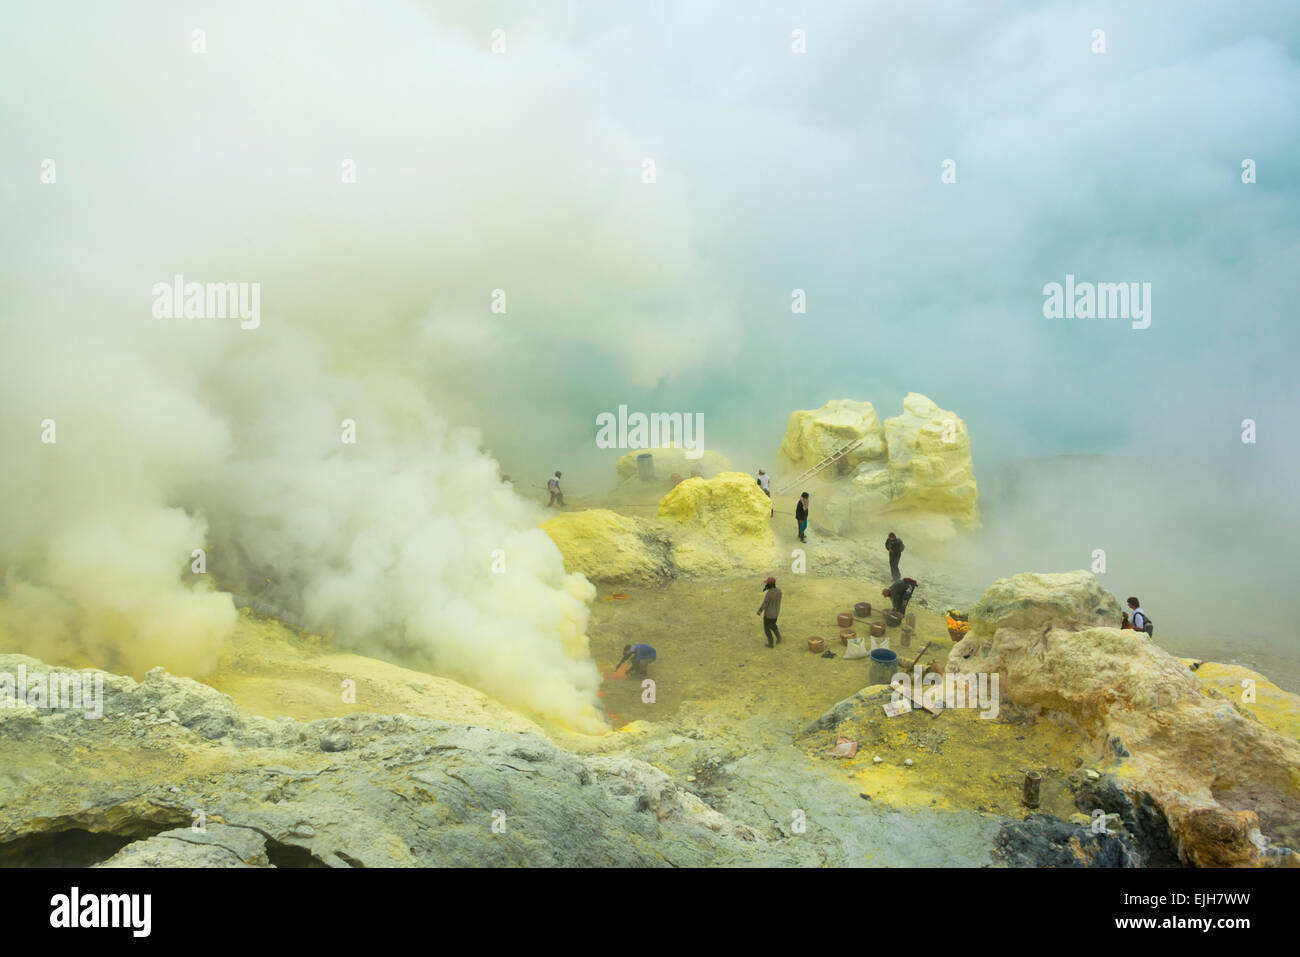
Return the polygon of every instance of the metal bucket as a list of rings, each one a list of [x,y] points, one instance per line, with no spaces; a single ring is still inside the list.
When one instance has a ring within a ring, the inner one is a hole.
[[[870,653],[870,683],[875,684],[888,684],[891,679],[898,669],[898,656],[896,652],[886,648],[875,648]]]

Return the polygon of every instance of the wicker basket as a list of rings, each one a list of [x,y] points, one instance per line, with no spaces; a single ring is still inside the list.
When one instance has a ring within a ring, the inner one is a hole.
[[[807,640],[809,651],[816,654],[822,654],[825,650],[825,640],[819,636],[810,636]]]
[[[849,640],[857,637],[855,629],[845,629],[840,632],[840,639],[843,645],[847,646]]]
[[[842,629],[852,627],[853,623],[853,615],[850,613],[840,613],[837,617],[837,626]]]
[[[872,624],[870,627],[870,633],[872,637],[882,637],[885,633],[885,628],[884,624],[878,622]]]
[[[951,627],[947,629],[951,639],[955,642],[959,642],[966,636],[967,632]]]
[[[855,604],[854,613],[857,618],[868,618],[871,613],[871,604],[868,602],[860,602]]]
[[[886,622],[890,627],[894,627],[898,625],[902,622],[903,618],[902,613],[891,610],[885,613]]]

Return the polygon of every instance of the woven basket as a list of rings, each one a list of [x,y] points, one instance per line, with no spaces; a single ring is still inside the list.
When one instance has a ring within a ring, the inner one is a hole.
[[[855,604],[854,613],[857,618],[866,618],[870,616],[871,612],[871,604],[867,602],[860,602]]]
[[[857,637],[855,629],[845,629],[840,632],[840,639],[843,645],[847,646],[849,640]]]
[[[825,652],[825,642],[823,638],[818,636],[807,637],[808,650],[813,653],[819,654]]]
[[[837,617],[837,626],[840,628],[850,628],[853,624],[853,615],[850,613],[840,613]]]

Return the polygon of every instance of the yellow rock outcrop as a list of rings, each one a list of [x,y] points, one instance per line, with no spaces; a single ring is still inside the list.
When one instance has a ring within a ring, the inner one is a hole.
[[[739,472],[725,472],[711,479],[693,478],[685,480],[664,496],[659,505],[658,513],[659,519],[680,524],[721,540],[756,543],[770,547],[774,541],[771,526],[772,503],[757,484],[754,476]]]
[[[791,415],[778,459],[781,480],[794,477],[852,441],[862,438],[863,444],[815,478],[831,484],[821,519],[835,531],[848,534],[873,531],[886,525],[919,537],[942,540],[953,536],[958,528],[979,527],[978,492],[974,476],[969,433],[963,420],[917,392],[906,395],[901,415],[881,421],[871,403],[844,399],[834,400],[817,410],[799,410]]]
[[[1204,683],[1236,701],[1241,708],[1256,716],[1266,725],[1295,739],[1300,740],[1300,695],[1285,691],[1262,674],[1240,665],[1182,659],[1189,667],[1195,666],[1195,674]]]
[[[590,509],[561,515],[542,524],[542,529],[547,532],[563,554],[567,572],[580,572],[592,581],[601,583],[658,582],[668,581],[674,575],[667,539],[651,525],[606,509]]]
[[[774,538],[771,527],[771,501],[758,486],[754,476],[738,472],[725,472],[712,479],[694,478],[682,481],[660,501],[658,516],[669,526],[673,541],[672,558],[678,571],[693,575],[719,576],[768,567],[773,558]]]
[[[972,611],[972,632],[951,650],[947,671],[1000,673],[1002,699],[1019,706],[1042,709],[1090,734],[1122,786],[1137,802],[1150,795],[1167,819],[1174,846],[1184,861],[1198,866],[1253,865],[1296,861],[1278,846],[1294,847],[1300,832],[1300,743],[1256,718],[1238,703],[1240,696],[1217,691],[1179,660],[1139,633],[1115,628],[1120,605],[1088,571],[1054,575],[1020,575],[995,582]]]
[[[904,401],[902,414],[884,422],[891,490],[890,512],[909,511],[946,515],[964,527],[973,528],[979,525],[978,494],[973,469],[970,438],[966,425],[955,413],[940,408],[924,395],[909,392]]]
[[[835,464],[834,472],[820,477],[849,476],[862,464],[886,459],[885,433],[872,403],[845,399],[836,399],[815,410],[797,410],[790,415],[778,456],[777,473],[783,477],[793,477],[812,467],[843,446],[857,439],[864,439],[863,445]]]

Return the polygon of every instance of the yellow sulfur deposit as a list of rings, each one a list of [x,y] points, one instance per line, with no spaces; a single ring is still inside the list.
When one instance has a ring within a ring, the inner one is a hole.
[[[1283,690],[1263,675],[1241,665],[1225,664],[1207,661],[1199,664],[1195,671],[1196,676],[1204,683],[1226,695],[1242,709],[1256,716],[1266,726],[1300,741],[1300,696]],[[1193,659],[1180,659],[1190,667],[1198,663]]]
[[[563,514],[546,522],[541,526],[558,546],[564,557],[566,570],[581,573],[594,582],[663,581],[672,576],[666,539],[656,537],[651,525],[606,509],[591,509]]]
[[[961,525],[972,528],[979,526],[978,497],[972,462],[970,437],[965,424],[955,413],[942,409],[927,397],[918,393],[909,393],[904,400],[902,415],[885,420],[884,426],[889,455],[891,490],[890,510],[930,512],[948,516]]]
[[[770,548],[774,542],[771,526],[772,503],[759,487],[754,476],[738,472],[724,472],[712,479],[693,478],[683,481],[660,501],[658,512],[659,519],[681,524],[714,537],[739,544],[755,544]]]
[[[882,461],[886,458],[885,434],[872,403],[848,399],[836,399],[815,410],[797,410],[790,415],[778,456],[779,473],[783,476],[794,476],[812,467],[845,445],[861,439],[864,443],[837,463],[833,473],[820,477],[829,479],[837,475],[849,475],[861,464],[873,461]]]
[[[231,697],[244,712],[271,718],[284,716],[306,721],[356,713],[403,714],[519,732],[544,733],[538,724],[481,692],[457,682],[366,656],[339,652],[325,639],[289,627],[276,619],[255,617],[246,610],[241,610],[232,636],[222,650],[216,671],[207,677],[206,683]]]

